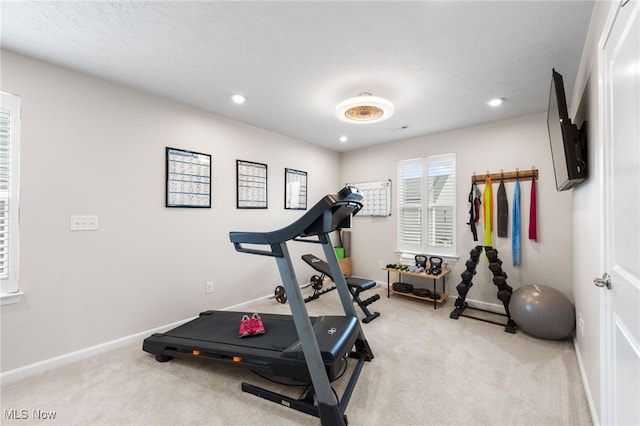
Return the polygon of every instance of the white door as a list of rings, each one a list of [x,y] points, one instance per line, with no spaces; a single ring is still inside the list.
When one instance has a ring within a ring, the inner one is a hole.
[[[603,126],[603,150],[596,154],[602,153],[604,177],[602,206],[604,239],[603,256],[605,268],[603,272],[610,275],[610,289],[605,285],[602,290],[605,303],[602,340],[603,378],[602,425],[640,425],[640,172],[640,0],[624,0],[612,6],[612,15],[601,43],[600,68],[602,78],[601,95],[601,122]]]

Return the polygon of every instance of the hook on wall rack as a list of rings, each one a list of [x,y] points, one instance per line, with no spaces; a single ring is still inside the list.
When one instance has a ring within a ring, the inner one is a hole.
[[[502,180],[505,182],[512,182],[517,179],[522,180],[532,180],[534,177],[537,181],[539,174],[539,170],[532,166],[531,170],[520,171],[518,168],[514,171],[494,173],[489,173],[478,175],[474,172],[472,176],[472,183],[484,183],[488,177],[496,181]]]

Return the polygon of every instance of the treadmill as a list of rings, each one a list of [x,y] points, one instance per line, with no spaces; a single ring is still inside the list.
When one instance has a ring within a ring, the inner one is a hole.
[[[275,257],[293,315],[260,314],[267,333],[240,338],[238,332],[241,318],[247,312],[213,311],[202,312],[198,318],[165,333],[156,333],[144,340],[143,350],[154,355],[157,361],[166,362],[175,357],[200,357],[237,364],[272,380],[287,384],[308,385],[302,397],[296,399],[244,382],[241,390],[320,418],[321,425],[347,425],[346,408],[364,364],[374,358],[359,322],[346,282],[329,236],[336,228],[351,228],[352,217],[362,208],[362,196],[357,188],[346,186],[336,194],[326,195],[295,222],[281,229],[270,232],[230,232],[230,239],[238,252]],[[288,241],[321,244],[335,282],[345,316],[309,317],[287,246]],[[358,359],[341,398],[338,398],[330,383],[343,375],[348,357]]]

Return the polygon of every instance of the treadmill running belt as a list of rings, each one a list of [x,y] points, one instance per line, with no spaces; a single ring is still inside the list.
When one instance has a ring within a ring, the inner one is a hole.
[[[201,341],[221,343],[232,345],[250,346],[256,348],[277,351],[283,351],[299,340],[291,315],[261,314],[262,321],[266,332],[260,335],[239,337],[238,332],[242,317],[248,313],[244,312],[222,311],[208,311],[200,314],[200,317],[170,331],[164,334],[169,336]],[[315,322],[313,316],[310,321]]]

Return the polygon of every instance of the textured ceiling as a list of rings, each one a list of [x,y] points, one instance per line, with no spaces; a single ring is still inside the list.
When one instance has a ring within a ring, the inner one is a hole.
[[[593,1],[375,1],[296,1],[225,1],[11,2],[1,2],[1,47],[181,102],[227,117],[335,150],[342,151],[545,111],[547,107],[552,67],[564,75],[568,101],[572,90],[593,5]],[[337,120],[333,111],[340,101],[366,91],[394,102],[395,114],[384,122],[366,125],[353,125]],[[234,92],[246,95],[247,103],[235,106],[229,99]],[[498,109],[487,106],[487,101],[497,96],[506,100]],[[343,134],[350,138],[345,144],[337,139]]]

